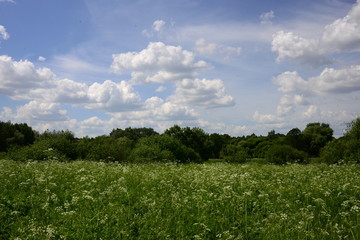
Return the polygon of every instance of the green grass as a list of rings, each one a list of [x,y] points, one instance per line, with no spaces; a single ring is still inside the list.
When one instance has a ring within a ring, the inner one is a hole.
[[[174,164],[160,164],[126,165],[79,161],[68,163],[59,162],[21,163],[5,160],[0,160],[0,239],[360,239],[360,165],[329,166],[320,164],[312,165],[294,165],[280,166],[257,164],[234,165],[223,163],[178,165]]]

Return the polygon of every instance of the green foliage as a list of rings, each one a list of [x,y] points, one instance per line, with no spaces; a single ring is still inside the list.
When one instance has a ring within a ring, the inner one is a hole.
[[[321,161],[331,164],[342,163],[352,162],[353,163],[360,163],[360,117],[351,123],[350,127],[345,136],[339,139],[330,142],[322,149],[321,154]]]
[[[315,157],[319,156],[321,149],[322,148],[329,142],[333,139],[333,131],[330,127],[329,124],[323,123],[309,123],[303,131],[302,134],[305,147],[305,151],[311,156]]]
[[[31,127],[30,127],[25,123],[18,124],[18,123],[12,124],[14,123],[8,122],[1,122],[0,120],[0,152],[4,152],[8,151],[8,149],[14,145],[21,146],[25,146],[31,144],[35,141],[35,134]]]
[[[47,130],[42,133],[43,134],[38,134],[37,139],[38,140],[58,139],[63,139],[71,141],[75,139],[74,134],[74,133],[68,130],[57,130],[49,131],[51,130]]]
[[[231,163],[245,163],[250,157],[246,150],[242,149],[237,149],[237,151],[233,154],[228,156],[224,156],[225,161]]]
[[[154,136],[159,135],[158,133],[151,128],[144,128],[146,127],[140,128],[133,128],[129,127],[123,130],[123,129],[116,128],[118,129],[113,129],[110,134],[110,137],[115,138],[123,138],[125,137],[136,142],[140,139],[144,137]]]
[[[74,160],[78,158],[78,155],[73,134],[69,131],[52,131],[52,132],[48,130],[38,136],[38,140],[33,144],[22,148],[16,147],[11,148],[9,155],[11,159],[19,161],[25,161],[28,159],[42,161],[51,159],[64,161],[67,160]]]
[[[94,139],[84,138],[77,141],[76,147],[78,150],[79,157],[82,159],[97,161],[101,161],[112,162],[116,161],[119,162],[127,162],[133,148],[133,141],[125,137],[119,138],[112,138],[104,136],[101,136]]]
[[[176,161],[182,163],[197,162],[201,162],[199,155],[193,150],[183,145],[180,141],[173,137],[166,135],[162,135],[160,136],[154,136],[142,138],[139,141],[136,145],[132,153],[131,158],[132,162],[172,162]]]
[[[357,140],[360,140],[360,118],[358,118],[354,120],[349,124],[349,128],[345,135],[346,138]]]
[[[208,139],[209,139],[209,135],[206,133],[201,129],[196,127],[192,128],[188,127],[182,128],[177,125],[174,125],[174,126],[166,130],[165,130],[164,134],[175,138],[179,140],[182,144],[198,153],[203,160],[207,160],[213,156],[212,152],[210,149],[212,145]]]
[[[68,160],[67,156],[62,152],[58,149],[52,147],[52,143],[55,141],[48,141],[42,140],[44,141],[39,141],[34,144],[30,146],[26,146],[21,148],[17,147],[12,148],[8,153],[8,157],[13,160],[21,162],[32,161],[40,161],[53,160],[64,161]]]
[[[270,148],[266,154],[266,158],[269,163],[279,164],[296,163],[305,163],[307,158],[306,153],[298,150],[288,145],[275,145]]]

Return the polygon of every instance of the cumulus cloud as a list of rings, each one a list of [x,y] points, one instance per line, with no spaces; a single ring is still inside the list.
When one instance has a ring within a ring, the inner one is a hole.
[[[45,57],[41,56],[39,56],[38,59],[38,61],[45,61],[47,59]]]
[[[230,58],[232,56],[236,56],[240,55],[241,51],[241,47],[236,47],[221,45],[222,44],[210,43],[206,42],[205,39],[201,38],[196,41],[195,46],[195,50],[198,54],[203,55],[224,55],[227,57],[225,58]]]
[[[183,79],[182,81],[176,84],[175,94],[169,97],[170,100],[174,102],[184,104],[188,104],[198,106],[205,108],[214,108],[219,107],[234,106],[234,100],[232,96],[226,94],[224,85],[221,79],[216,79],[212,80],[204,79]]]
[[[281,86],[278,89],[278,90],[285,93],[295,92],[300,93],[320,95],[324,94],[335,93],[348,93],[355,92],[360,90],[360,65],[356,65],[341,69],[327,68],[324,69],[319,76],[312,77],[307,80],[305,80],[299,76],[297,72],[285,72],[274,78],[273,81],[276,84]]]
[[[324,31],[320,40],[321,44],[324,44],[329,51],[345,52],[360,51],[360,5],[359,0],[350,11],[344,18],[338,19],[332,23],[326,26]]]
[[[0,34],[1,38],[5,40],[9,39],[10,35],[7,33],[6,28],[2,25],[0,25]]]
[[[195,76],[197,70],[207,68],[210,66],[204,61],[196,61],[193,53],[189,51],[184,50],[179,46],[170,46],[160,42],[150,42],[147,48],[139,52],[132,52],[117,54],[113,54],[113,62],[111,66],[112,71],[118,74],[122,74],[131,71],[132,78],[131,80],[136,83],[161,83],[172,82],[186,78],[190,78]]]
[[[309,65],[315,67],[332,63],[333,61],[326,55],[335,52],[356,52],[360,51],[360,5],[358,1],[344,18],[338,19],[325,27],[321,36],[316,39],[307,39],[299,36],[292,32],[279,31],[273,35],[272,46],[272,51],[278,53],[277,61],[279,62],[284,59],[288,58],[299,61],[300,63]]]
[[[272,20],[275,16],[274,11],[271,10],[271,11],[263,13],[260,15],[260,19],[262,24],[270,24],[271,22],[271,18]]]
[[[89,101],[85,106],[90,109],[101,109],[106,110],[111,112],[122,111],[126,111],[135,109],[140,106],[140,96],[135,92],[130,84],[125,81],[122,81],[118,83],[108,80],[107,80],[101,84],[95,83],[89,86],[87,94]]]
[[[25,60],[18,61],[14,61],[11,57],[2,55],[0,58],[0,93],[4,94],[18,100],[27,99],[30,91],[37,88],[49,88],[51,85],[55,75],[47,68],[42,68],[36,69],[33,63],[29,61]]]
[[[294,92],[306,92],[308,89],[308,82],[303,79],[299,75],[296,71],[290,72],[289,71],[281,74],[274,78],[273,81],[276,84],[281,86],[277,89],[280,91],[285,93]]]
[[[319,41],[312,39],[306,39],[298,36],[291,32],[279,31],[273,35],[272,46],[272,51],[278,53],[277,62],[281,61],[287,57],[291,59],[297,60],[304,64],[316,67],[323,65],[328,64],[333,61],[324,55],[325,51],[319,45]]]
[[[294,112],[294,108],[301,105],[304,106],[309,104],[309,101],[302,95],[297,95],[299,94],[294,95],[290,95],[286,94],[280,99],[279,105],[277,107],[277,113],[279,116],[283,116],[287,114],[292,113]]]
[[[165,28],[166,22],[163,20],[155,20],[152,25],[152,26],[151,30],[145,29],[142,32],[142,34],[149,38],[153,37],[154,35],[157,36],[161,36],[163,33]]]
[[[158,97],[152,97],[147,99],[144,103],[143,108],[137,111],[133,111],[125,113],[114,113],[113,116],[118,119],[134,120],[153,121],[166,121],[191,120],[195,120],[197,116],[196,112],[192,109],[187,106],[175,103],[170,101],[166,101]]]
[[[164,86],[160,86],[154,91],[159,92],[164,92],[167,88]]]
[[[269,114],[260,114],[257,110],[253,115],[253,120],[259,123],[269,124],[270,123],[277,123],[283,121],[283,118],[279,117],[275,115]]]
[[[166,23],[165,21],[161,20],[156,20],[155,22],[154,20],[152,27],[154,31],[158,32],[162,32],[164,27]]]
[[[14,112],[10,109],[4,109],[2,115],[8,119],[13,119],[19,121],[23,121],[27,122],[36,120],[45,121],[63,121],[67,119],[67,111],[60,108],[60,103],[49,103],[39,102],[34,100],[16,109],[16,112]]]
[[[11,58],[7,56],[0,56],[0,93],[8,96],[16,100],[36,100],[37,102],[56,103],[65,103],[84,106],[90,109],[101,109],[107,111],[126,111],[132,108],[138,108],[141,100],[139,96],[128,82],[123,81],[119,82],[115,82],[108,80],[102,83],[94,83],[90,85],[74,81],[70,79],[64,79],[58,78],[49,68],[35,68],[34,64],[27,60],[15,61]]]

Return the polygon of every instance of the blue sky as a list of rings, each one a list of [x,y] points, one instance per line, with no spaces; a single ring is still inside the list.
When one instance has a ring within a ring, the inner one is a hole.
[[[354,0],[285,1],[245,0],[176,0],[172,1],[158,0],[109,0],[105,1],[85,0],[59,1],[37,0],[0,0],[0,121],[26,122],[38,131],[49,129],[69,129],[79,136],[95,136],[109,133],[113,128],[140,127],[151,127],[160,132],[174,125],[202,127],[207,132],[227,133],[234,136],[251,134],[266,135],[271,130],[285,134],[294,127],[302,129],[310,122],[329,122],[336,136],[341,136],[347,123],[359,116],[360,76],[360,4]]]

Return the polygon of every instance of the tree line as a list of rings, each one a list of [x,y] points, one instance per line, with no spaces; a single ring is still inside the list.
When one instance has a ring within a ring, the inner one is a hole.
[[[113,129],[109,134],[92,138],[88,137],[76,138],[73,133],[68,130],[37,132],[25,123],[0,122],[0,157],[12,159],[18,161],[41,160],[51,160],[68,161],[80,159],[87,160],[113,162],[158,162],[201,163],[213,159],[223,159],[228,162],[237,163],[242,163],[260,159],[270,163],[278,164],[295,163],[309,163],[311,158],[321,162],[331,163],[352,162],[360,163],[360,117],[351,122],[344,136],[337,139],[333,138],[333,131],[329,124],[316,122],[307,124],[305,129],[293,128],[286,134],[277,133],[273,130],[269,132],[267,136],[258,136],[254,134],[248,136],[234,137],[227,134],[207,133],[202,129],[197,127],[182,127],[175,125],[160,134],[151,128],[137,128]]]

